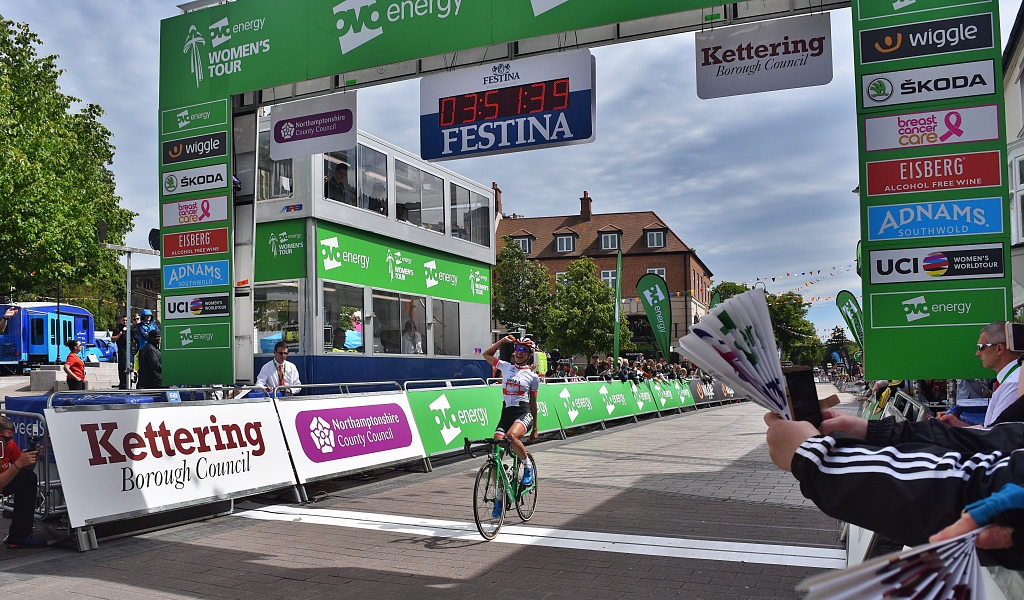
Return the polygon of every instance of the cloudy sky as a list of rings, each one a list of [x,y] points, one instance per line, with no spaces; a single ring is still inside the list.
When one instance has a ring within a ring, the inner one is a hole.
[[[832,12],[834,81],[824,86],[702,101],[695,94],[693,33],[593,49],[597,64],[597,140],[591,144],[447,162],[445,166],[483,183],[497,182],[503,191],[503,211],[535,216],[576,213],[584,189],[594,198],[594,212],[653,210],[707,263],[717,281],[744,281],[836,267],[838,274],[799,291],[807,298],[835,296],[843,288],[860,295],[860,281],[851,268],[858,238],[857,157],[850,9]],[[122,204],[140,214],[127,243],[146,248],[148,231],[157,226],[157,135],[159,20],[178,14],[179,0],[2,0],[0,16],[27,24],[44,40],[40,54],[59,54],[62,91],[107,111],[102,121],[113,133],[117,150],[113,167]],[[405,148],[418,150],[418,81],[412,80],[359,91],[359,128]],[[833,301],[815,303],[808,315],[821,331],[843,323]],[[1021,0],[999,0],[1004,43]],[[769,292],[780,293],[800,286],[810,278],[796,275],[767,283]],[[157,267],[155,257],[133,260],[135,267]]]

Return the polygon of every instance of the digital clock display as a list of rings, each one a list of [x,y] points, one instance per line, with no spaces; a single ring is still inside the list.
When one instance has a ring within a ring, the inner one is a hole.
[[[513,116],[569,109],[569,78],[561,78],[546,81],[439,98],[439,126],[444,127],[493,120]]]

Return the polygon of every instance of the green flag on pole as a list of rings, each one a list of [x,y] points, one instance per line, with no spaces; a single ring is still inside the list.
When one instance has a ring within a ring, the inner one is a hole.
[[[853,294],[846,290],[839,292],[836,298],[836,303],[858,344],[864,349],[864,320],[861,306]]]
[[[709,308],[713,308],[722,302],[720,293],[716,291],[712,296]]]
[[[618,369],[618,363],[620,344],[620,317],[621,295],[622,261],[622,254],[620,249],[617,255],[614,315],[614,333],[613,346],[614,368]]]
[[[670,297],[665,280],[657,274],[649,273],[640,278],[637,283],[637,289],[655,337],[664,357],[668,359],[670,347],[671,313]]]

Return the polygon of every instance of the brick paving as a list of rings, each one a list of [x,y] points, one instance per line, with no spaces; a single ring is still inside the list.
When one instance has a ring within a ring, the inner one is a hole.
[[[37,551],[0,551],[0,594],[42,598],[300,598],[372,596],[377,599],[413,595],[426,598],[620,598],[628,596],[688,598],[798,598],[793,586],[819,569],[513,545],[286,522],[225,517],[102,543],[99,550],[82,553],[60,547]],[[771,466],[764,441],[763,409],[744,403],[642,421],[532,446],[540,479],[538,510],[529,526],[696,539],[840,548],[838,524],[801,497],[796,480]],[[470,497],[475,473],[482,458],[438,461],[432,473],[390,471],[369,482],[348,478],[308,487],[317,500],[311,507],[471,521]],[[823,396],[834,390],[823,385],[818,393]],[[506,523],[520,525],[514,513]]]

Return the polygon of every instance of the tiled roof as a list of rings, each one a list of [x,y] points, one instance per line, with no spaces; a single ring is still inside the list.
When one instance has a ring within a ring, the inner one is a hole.
[[[615,254],[617,250],[600,250],[600,232],[613,228],[622,230],[621,245],[624,254],[637,253],[669,253],[689,251],[689,247],[652,211],[623,213],[593,214],[589,221],[583,221],[579,215],[544,217],[503,218],[500,222],[497,233],[499,240],[501,236],[522,236],[527,227],[538,239],[529,258],[575,258],[585,255],[594,256]],[[644,232],[645,226],[651,222],[659,224],[657,229],[667,229],[664,248],[647,249]],[[563,229],[576,234],[580,237],[573,252],[556,252],[554,233],[563,233]]]
[[[664,223],[658,220],[649,224],[642,229],[646,230],[654,230],[667,229],[667,227]]]
[[[622,229],[613,224],[609,224],[602,227],[597,230],[599,233],[603,233],[622,232]]]
[[[570,234],[574,235],[579,236],[579,233],[575,230],[566,226],[564,226],[557,229],[552,232],[553,235],[563,234]]]
[[[520,229],[510,234],[503,234],[513,238],[522,237],[531,237],[535,239],[537,238],[532,233],[524,229]]]

